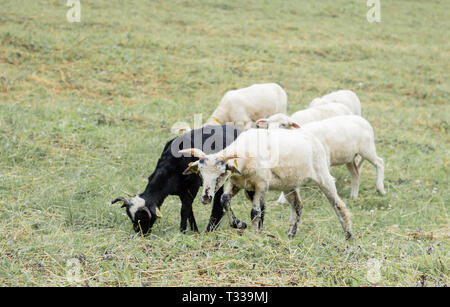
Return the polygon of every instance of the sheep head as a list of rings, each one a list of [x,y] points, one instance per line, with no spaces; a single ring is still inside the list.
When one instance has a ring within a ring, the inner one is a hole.
[[[236,173],[241,174],[236,164],[229,161],[232,159],[238,158],[237,155],[227,156],[225,157],[217,154],[207,155],[199,149],[192,148],[190,149],[181,150],[180,153],[185,154],[187,153],[200,158],[199,160],[190,164],[182,174],[187,175],[194,173],[199,174],[203,182],[202,201],[205,205],[211,202],[215,194],[223,185],[230,175],[232,173]]]
[[[293,128],[300,128],[300,125],[285,114],[279,113],[280,114],[275,114],[267,118],[260,119],[256,121],[256,124],[258,128],[268,128],[266,129],[275,128],[286,128],[284,129]]]
[[[148,234],[157,218],[162,216],[159,208],[155,205],[152,206],[148,201],[139,195],[137,195],[128,200],[124,197],[119,197],[113,200],[111,204],[122,202],[121,208],[125,208],[128,216],[133,224],[133,228],[137,233]]]

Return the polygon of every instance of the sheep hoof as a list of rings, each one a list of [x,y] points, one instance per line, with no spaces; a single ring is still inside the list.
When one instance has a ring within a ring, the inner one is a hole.
[[[242,230],[247,228],[247,224],[246,223],[239,220],[235,220],[232,224],[231,227],[235,228],[240,229]]]
[[[352,238],[352,233],[351,232],[347,232],[346,235],[346,240],[348,240]]]

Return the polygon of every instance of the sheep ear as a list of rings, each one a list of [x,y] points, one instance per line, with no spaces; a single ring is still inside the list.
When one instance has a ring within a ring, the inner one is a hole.
[[[238,165],[236,160],[234,160],[233,163],[227,162],[226,165],[226,169],[232,173],[236,173],[240,175],[241,175],[241,173],[238,168]]]
[[[260,119],[256,121],[256,126],[259,127],[263,127],[263,128],[267,127],[268,124],[267,119]]]
[[[201,150],[197,148],[190,148],[188,149],[184,149],[179,151],[179,153],[184,154],[188,154],[194,157],[200,158],[201,159],[206,157],[206,154]]]
[[[156,216],[159,218],[163,217],[162,216],[162,214],[158,207],[156,207],[155,210]]]
[[[189,167],[187,168],[183,171],[183,175],[187,175],[194,174],[192,173],[198,174],[198,160],[197,162],[193,162],[189,163]]]
[[[300,125],[295,122],[291,121],[293,122],[290,122],[290,126],[294,128],[300,128]]]

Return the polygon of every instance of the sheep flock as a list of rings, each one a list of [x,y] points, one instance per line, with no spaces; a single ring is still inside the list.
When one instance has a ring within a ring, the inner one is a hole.
[[[377,155],[374,128],[362,115],[360,99],[352,90],[341,90],[313,99],[307,108],[287,115],[287,94],[281,86],[275,83],[265,83],[229,91],[223,97],[215,110],[201,128],[188,131],[167,143],[144,192],[130,198],[118,197],[112,203],[121,202],[137,233],[148,234],[156,220],[162,217],[160,208],[168,195],[178,195],[182,204],[180,230],[185,233],[188,220],[193,231],[198,231],[192,207],[197,192],[201,189],[201,199],[204,204],[213,203],[207,231],[213,231],[225,214],[231,227],[245,229],[248,225],[236,217],[232,210],[232,198],[242,189],[251,203],[250,213],[253,232],[260,232],[263,227],[267,191],[274,190],[282,192],[278,202],[288,202],[291,208],[288,231],[289,238],[295,236],[303,208],[303,203],[300,196],[301,187],[309,178],[317,185],[336,213],[347,239],[353,237],[351,214],[336,189],[335,180],[330,173],[330,167],[337,165],[346,165],[351,175],[351,198],[357,198],[363,161],[367,161],[376,168],[376,189],[381,195],[385,195],[384,180],[384,160]]]

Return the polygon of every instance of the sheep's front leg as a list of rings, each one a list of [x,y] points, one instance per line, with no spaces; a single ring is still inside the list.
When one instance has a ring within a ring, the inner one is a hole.
[[[288,233],[288,238],[293,238],[297,232],[298,224],[300,220],[303,208],[303,205],[299,194],[297,190],[292,190],[285,195],[287,200],[291,206],[291,210],[290,225]]]
[[[345,203],[341,200],[337,193],[336,187],[333,178],[330,174],[326,174],[322,179],[316,181],[335,211],[335,212],[339,219],[343,228],[346,233],[346,239],[350,239],[352,236],[352,227],[350,217],[350,213],[346,207]]]
[[[198,227],[196,223],[196,222],[192,207],[191,206],[190,214],[188,220],[189,218],[190,229],[195,232],[199,232]]]
[[[260,186],[262,187],[256,187],[255,192],[252,203],[251,217],[252,223],[252,227],[255,232],[259,232],[262,230],[263,224],[265,205],[265,194],[267,190],[268,189],[264,186],[265,187]]]
[[[214,231],[220,224],[222,218],[224,214],[224,209],[221,203],[221,196],[223,195],[224,189],[222,186],[215,194],[209,223],[208,223],[206,231],[209,232]]]
[[[227,214],[229,221],[231,227],[241,229],[245,229],[247,226],[245,222],[243,222],[236,218],[231,208],[231,198],[237,194],[240,190],[240,188],[234,185],[230,182],[226,187],[224,193],[221,198],[221,202],[224,209]]]
[[[199,188],[198,186],[192,186],[183,191],[185,192],[179,195],[179,196],[182,203],[180,215],[181,215],[180,230],[182,233],[186,233],[187,224],[187,220],[189,219],[190,227],[192,231],[198,232],[198,228],[195,219],[192,207],[192,204],[197,193]]]

